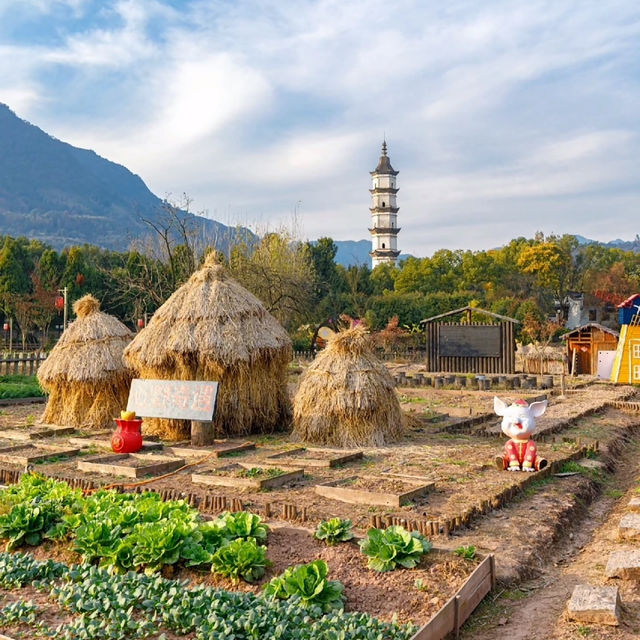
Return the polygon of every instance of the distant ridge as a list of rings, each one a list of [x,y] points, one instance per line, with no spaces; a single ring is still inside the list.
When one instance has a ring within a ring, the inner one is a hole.
[[[58,249],[71,245],[87,243],[114,250],[127,250],[133,240],[150,234],[150,228],[140,218],[156,221],[161,219],[163,201],[150,191],[141,178],[123,166],[102,158],[93,151],[78,148],[53,138],[39,128],[20,118],[6,105],[0,103],[0,235],[24,236],[45,242]],[[211,219],[185,212],[180,212],[202,241],[222,249],[235,240],[254,238],[248,229],[229,227]]]
[[[357,265],[365,265],[371,268],[371,258],[369,254],[371,250],[371,240],[361,240],[357,241],[349,240],[333,240],[338,249],[335,261],[345,267]],[[411,256],[407,254],[400,254],[399,261]]]

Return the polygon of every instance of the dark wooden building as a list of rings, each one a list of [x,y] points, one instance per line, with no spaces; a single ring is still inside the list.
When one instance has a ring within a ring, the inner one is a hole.
[[[432,372],[481,373],[495,373],[510,374],[515,373],[515,350],[514,327],[518,320],[473,307],[467,306],[423,320],[420,323],[425,325],[427,362],[427,369]],[[480,314],[488,318],[488,322],[471,322],[472,314]]]
[[[595,323],[587,323],[562,336],[565,341],[569,366],[569,370],[572,375],[597,375],[600,361],[600,369],[604,366],[603,359],[608,353],[612,365],[614,353],[617,347],[619,337],[619,333],[611,328]]]

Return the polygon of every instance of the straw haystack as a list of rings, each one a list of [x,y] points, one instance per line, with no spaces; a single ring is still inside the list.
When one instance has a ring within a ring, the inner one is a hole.
[[[367,446],[379,446],[397,439],[402,433],[402,415],[393,380],[385,366],[375,355],[371,347],[369,335],[364,327],[357,326],[338,333],[331,337],[326,348],[318,354],[301,379],[294,401],[294,433],[304,442],[342,447]]]
[[[73,308],[78,319],[68,325],[60,339],[38,371],[37,376],[41,386],[50,394],[42,420],[44,423],[101,429],[113,426],[113,418],[119,416],[121,410],[126,407],[132,373],[124,364],[122,354],[132,335],[128,328],[114,317],[100,311],[98,302],[92,295],[87,295],[74,303]]]
[[[158,309],[146,328],[138,334],[125,351],[125,360],[143,379],[214,380],[220,382],[214,421],[214,431],[217,437],[269,432],[288,425],[290,421],[290,406],[286,386],[288,364],[291,358],[291,341],[283,328],[258,299],[227,274],[211,253],[203,266]],[[189,437],[191,423],[175,420],[144,420],[145,432],[176,440]]]

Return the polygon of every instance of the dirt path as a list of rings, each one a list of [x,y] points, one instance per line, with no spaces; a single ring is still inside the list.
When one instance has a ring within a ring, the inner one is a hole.
[[[560,542],[555,545],[535,578],[521,583],[516,587],[504,587],[478,609],[463,631],[462,638],[478,640],[549,638],[560,640],[584,637],[606,640],[630,640],[640,637],[640,589],[634,584],[618,580],[607,580],[603,572],[610,552],[622,548],[617,539],[617,525],[635,488],[640,484],[640,446],[637,440],[627,448],[614,476],[609,480],[602,493],[586,510],[582,518],[576,520],[566,529]],[[565,615],[566,604],[576,584],[619,585],[624,608],[623,623],[617,628],[578,624],[567,621]],[[527,545],[527,533],[523,532],[523,543]]]

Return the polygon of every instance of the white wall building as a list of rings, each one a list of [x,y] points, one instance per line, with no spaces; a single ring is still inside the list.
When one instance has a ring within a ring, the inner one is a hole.
[[[397,224],[397,213],[399,209],[396,205],[396,195],[399,190],[396,186],[396,177],[399,172],[394,170],[387,155],[387,146],[385,140],[382,145],[382,154],[375,170],[371,172],[372,178],[372,187],[370,191],[372,198],[372,205],[370,209],[372,218],[372,226],[369,230],[372,238],[372,249],[370,253],[372,260],[372,267],[375,268],[378,264],[387,263],[395,264],[400,253],[397,247],[397,235],[400,229]]]

